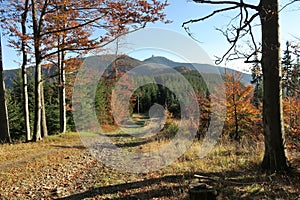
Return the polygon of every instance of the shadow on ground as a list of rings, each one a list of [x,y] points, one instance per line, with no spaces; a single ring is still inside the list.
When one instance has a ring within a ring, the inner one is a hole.
[[[274,175],[267,176],[266,174],[259,170],[258,166],[252,166],[251,168],[237,171],[229,171],[217,173],[195,173],[204,177],[204,179],[198,179],[199,181],[210,185],[217,189],[218,193],[218,199],[242,199],[246,200],[255,199],[300,199],[300,173],[296,171],[293,171],[288,174]],[[164,199],[190,199],[187,192],[190,184],[196,180],[193,173],[187,173],[183,175],[170,175],[157,178],[148,179],[140,181],[95,188],[89,190],[81,193],[71,195],[60,199],[63,200],[74,200],[88,198],[93,198],[98,199],[104,196],[110,195],[112,196],[106,199],[113,199],[117,200],[126,199],[151,199],[155,198]]]
[[[82,145],[74,145],[70,146],[66,145],[51,145],[52,147],[66,149],[72,148],[77,149],[86,149],[86,147]]]
[[[98,196],[109,194],[121,193],[124,194],[119,197],[112,198],[115,199],[147,199],[163,197],[174,196],[174,192],[179,192],[183,193],[184,186],[178,185],[171,187],[167,187],[168,184],[174,185],[172,184],[180,183],[184,180],[186,176],[180,175],[169,175],[171,176],[166,176],[159,178],[149,179],[142,181],[133,182],[129,183],[119,184],[111,186],[107,186],[95,188],[89,190],[84,192],[68,196],[69,197],[60,198],[58,199],[65,200],[74,200],[88,198],[92,198]],[[130,190],[134,190],[139,189],[142,191],[134,192],[130,192]],[[166,183],[166,186],[159,187],[161,183]],[[145,192],[145,187],[148,188]],[[157,189],[151,189],[155,187]]]

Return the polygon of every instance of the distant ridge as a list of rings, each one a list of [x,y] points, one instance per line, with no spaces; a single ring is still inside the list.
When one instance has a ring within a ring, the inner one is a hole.
[[[125,73],[135,67],[139,65],[150,63],[159,64],[174,68],[175,69],[180,72],[190,70],[197,70],[203,73],[210,73],[215,74],[217,73],[223,75],[225,72],[225,70],[230,73],[238,71],[232,69],[221,67],[216,66],[208,64],[190,63],[176,62],[169,59],[165,57],[159,56],[153,56],[142,61],[139,60],[126,55],[120,55],[118,59],[117,58],[118,65],[117,69],[113,67],[113,63],[105,70],[104,75],[107,77],[114,77],[116,71],[123,73]],[[18,68],[13,70],[4,70],[4,78],[7,89],[8,88],[12,87],[13,81],[18,74]],[[245,73],[241,72],[243,76],[242,81],[243,83],[248,85],[251,84],[251,80],[252,78],[250,74]],[[46,77],[56,74],[56,67],[53,66],[51,69],[43,70],[43,73]],[[27,71],[33,74],[33,68]],[[107,55],[107,56],[111,57],[113,55]],[[106,55],[102,55],[99,57],[106,56]]]
[[[164,57],[160,56],[153,56],[149,58],[148,58],[143,61],[145,63],[155,63],[165,65],[171,67],[184,67],[195,70],[195,68],[199,71],[203,73],[219,73],[222,75],[224,75],[225,71],[229,73],[237,72],[237,70],[232,69],[208,64],[190,63],[176,62]],[[243,72],[239,72],[243,75],[242,82],[245,84],[251,84],[252,77],[250,76],[252,75]]]

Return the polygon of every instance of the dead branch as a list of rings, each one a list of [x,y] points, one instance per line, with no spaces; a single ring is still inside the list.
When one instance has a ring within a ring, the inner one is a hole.
[[[266,183],[268,181],[263,181],[247,182],[241,182],[229,180],[226,180],[219,177],[211,177],[199,175],[196,174],[193,176],[199,179],[202,179],[211,181],[220,183],[225,184],[243,185],[247,185],[258,184]]]
[[[213,16],[218,13],[227,11],[232,10],[240,7],[236,6],[232,6],[234,7],[230,7],[217,10],[214,11],[210,14],[204,17],[197,19],[193,19],[183,23],[182,27],[186,27],[184,26],[190,23],[195,23],[201,21],[203,21]]]
[[[280,12],[289,6],[295,3],[296,2],[300,2],[300,0],[294,0],[292,1],[287,3],[278,11]]]
[[[236,1],[218,1],[202,0],[194,0],[194,2],[199,3],[213,4],[218,5],[223,5],[221,4],[226,5],[224,4],[231,5],[235,5],[239,7],[245,7],[250,8],[255,10],[259,9],[257,8],[259,7],[251,4],[244,3],[242,0],[238,2]]]
[[[75,52],[78,51],[93,50],[102,48],[112,43],[122,36],[135,32],[142,29],[146,27],[146,21],[142,26],[132,30],[121,33],[110,40],[96,46],[90,47],[77,48],[77,47],[68,48],[68,47],[61,49],[58,50],[47,54],[43,56],[42,55],[42,59],[44,59],[54,55],[60,52],[65,51],[71,51]]]
[[[229,7],[219,9],[215,10],[211,13],[203,17],[196,19],[192,19],[183,23],[182,26],[190,37],[192,33],[187,25],[193,23],[203,21],[210,18],[215,15],[221,13],[232,10],[239,9],[239,14],[230,21],[229,25],[232,24],[233,20],[239,18],[238,26],[232,25],[231,29],[229,28],[225,31],[218,29],[226,38],[231,45],[227,51],[223,55],[223,56],[218,58],[215,62],[217,65],[223,62],[227,58],[226,60],[231,60],[233,55],[239,53],[236,49],[237,44],[240,39],[247,35],[250,35],[251,40],[254,47],[254,52],[248,56],[245,56],[247,63],[252,62],[258,62],[257,59],[250,61],[251,57],[255,55],[259,50],[256,44],[254,36],[252,29],[252,23],[255,19],[255,18],[259,16],[259,6],[244,3],[243,0],[237,1],[221,1],[199,0],[194,0],[194,2],[199,3],[213,4],[222,5],[228,5]],[[248,8],[249,9],[256,11],[254,14],[250,15]],[[240,53],[233,59],[241,59],[240,55],[243,55]],[[234,35],[232,37],[229,36],[229,32]],[[230,53],[233,51],[235,53]]]

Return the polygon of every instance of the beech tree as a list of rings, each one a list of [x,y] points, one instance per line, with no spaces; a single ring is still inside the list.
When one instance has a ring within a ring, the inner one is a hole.
[[[53,36],[57,38],[57,63],[59,74],[60,123],[62,133],[66,132],[66,96],[65,85],[66,81],[65,70],[67,56],[66,55],[67,51],[76,51],[94,49],[104,46],[117,38],[121,35],[133,30],[136,30],[145,26],[147,22],[154,22],[158,20],[163,20],[164,14],[159,12],[168,4],[164,3],[160,3],[156,1],[152,1],[152,4],[145,1],[137,1],[129,2],[123,1],[117,2],[111,1],[98,3],[94,2],[89,6],[88,6],[79,2],[75,7],[73,2],[68,0],[61,1],[57,1],[52,5],[56,10],[56,12],[50,15],[44,20],[48,20],[49,25],[46,29],[45,35]],[[92,34],[93,28],[103,28],[109,30],[98,42],[94,39],[89,39]],[[84,20],[91,19],[84,24],[78,20],[81,16]],[[99,16],[106,21],[102,24],[99,21]],[[123,8],[127,7],[132,8],[131,12]],[[82,12],[82,7],[88,11]],[[46,56],[52,56],[55,51]],[[108,6],[109,10],[104,11]]]
[[[6,20],[1,21],[1,25],[4,31],[4,35],[9,36],[8,40],[9,46],[15,48],[18,52],[18,53],[22,54],[22,62],[21,66],[22,76],[22,102],[23,112],[25,127],[26,137],[26,141],[30,141],[31,139],[30,120],[29,116],[28,95],[28,82],[27,78],[28,48],[28,43],[30,38],[27,34],[27,27],[26,22],[28,21],[29,5],[29,0],[26,0],[22,3],[15,1],[7,1],[1,2],[1,7],[6,11],[1,13],[2,18]],[[20,41],[13,40],[16,36]]]
[[[29,105],[28,88],[27,71],[26,66],[27,68],[27,60],[28,58],[27,53],[27,49],[26,44],[28,37],[26,37],[27,33],[27,29],[26,24],[29,8],[28,6],[29,4],[29,0],[25,0],[23,9],[24,11],[21,15],[21,29],[22,33],[21,42],[22,60],[22,64],[21,68],[22,72],[22,85],[23,91],[22,89],[23,97],[23,112],[25,123],[26,137],[26,141],[31,141],[30,120]]]
[[[7,107],[5,95],[5,86],[3,76],[3,71],[2,52],[2,47],[1,36],[1,32],[0,35],[0,142],[8,142],[10,143],[11,141],[9,129],[8,115],[7,111]]]
[[[247,3],[242,0],[238,1],[222,1],[218,0],[214,1],[208,0],[194,0],[194,2],[198,3],[218,5],[222,7],[215,10],[209,15],[197,19],[193,19],[183,23],[183,26],[191,36],[191,33],[187,25],[193,23],[205,20],[216,15],[216,14],[236,10],[238,13],[232,22],[233,24],[236,19],[237,24],[231,26],[226,30],[221,30],[221,31],[231,45],[227,52],[221,58],[217,60],[217,64],[221,63],[225,58],[229,60],[243,57],[247,63],[254,62],[258,62],[262,65],[263,88],[263,125],[265,140],[265,151],[262,163],[262,167],[267,170],[272,172],[289,170],[288,164],[284,149],[284,134],[282,108],[282,91],[281,68],[280,52],[279,33],[279,0],[260,0],[257,5]],[[249,54],[241,52],[237,47],[237,43],[245,36],[249,36],[252,46],[253,51]],[[261,48],[257,44],[253,32],[253,24],[257,23],[256,18],[259,18],[261,27]],[[285,7],[297,1],[298,0],[294,0],[283,6]],[[257,56],[261,51],[261,58],[257,60]]]
[[[239,71],[234,73],[225,73],[224,77],[225,92],[226,90],[226,99],[221,99],[216,95],[211,95],[212,101],[218,109],[222,108],[227,107],[227,112],[225,121],[224,125],[223,134],[229,135],[230,139],[238,141],[242,136],[247,134],[251,136],[257,135],[257,125],[260,120],[259,117],[259,109],[256,109],[254,105],[251,104],[251,100],[253,96],[253,86],[244,86],[241,81],[242,75]],[[224,86],[220,85],[215,89],[218,90]]]
[[[0,32],[0,142],[11,142],[9,127],[8,117],[6,100],[5,91],[5,85],[3,77],[3,71],[2,52],[2,32]],[[4,13],[4,9],[0,8],[0,14]],[[2,0],[0,0],[0,3],[2,3]]]
[[[13,1],[6,1],[1,5],[6,12],[2,13],[2,17],[6,19],[5,21],[1,21],[1,25],[6,31],[6,35],[11,36],[9,39],[9,44],[13,47],[22,52],[23,57],[23,61],[22,66],[24,75],[23,78],[23,85],[26,85],[26,65],[28,60],[27,56],[29,52],[34,55],[35,76],[35,100],[34,129],[33,140],[37,141],[38,140],[42,139],[41,129],[42,109],[41,89],[42,79],[41,71],[42,63],[42,59],[41,26],[44,25],[39,22],[45,13],[43,8],[41,12],[37,9],[42,5],[38,5],[36,0],[25,1],[21,2],[12,0]],[[26,94],[24,97],[24,108],[25,113],[26,105]],[[27,131],[27,140],[30,138]],[[22,89],[26,92],[26,87]],[[47,0],[43,3],[48,4]],[[40,17],[39,13],[43,13]],[[20,24],[16,23],[20,21]],[[25,123],[28,123],[27,119]],[[28,131],[30,131],[26,125]]]
[[[43,102],[41,93],[42,89],[42,65],[47,63],[50,59],[55,57],[59,60],[61,96],[62,102],[61,104],[62,114],[61,120],[65,121],[64,82],[64,77],[65,69],[64,65],[67,52],[76,53],[101,48],[114,40],[119,36],[139,29],[145,27],[148,22],[164,21],[165,14],[162,12],[167,3],[154,0],[150,1],[142,1],[138,0],[130,1],[72,1],[68,0],[52,1],[31,0],[28,5],[30,18],[28,18],[26,26],[30,31],[25,35],[16,29],[20,28],[9,24],[9,19],[6,25],[7,29],[14,33],[17,38],[28,38],[26,45],[30,47],[30,52],[34,59],[35,73],[35,108],[34,131],[33,140],[40,140],[42,137],[41,130],[41,123],[43,107]],[[12,4],[10,11],[13,12],[23,8],[14,6],[25,2],[17,2],[17,4]],[[65,122],[63,121],[61,130],[65,132]],[[96,36],[92,35],[97,28],[99,34]],[[15,20],[16,14],[12,14],[11,21]],[[14,44],[18,49],[19,45],[18,39]]]

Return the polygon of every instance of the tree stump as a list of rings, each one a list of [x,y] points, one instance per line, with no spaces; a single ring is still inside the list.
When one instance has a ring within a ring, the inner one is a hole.
[[[190,200],[216,200],[217,195],[217,191],[212,187],[204,183],[197,183],[199,184],[192,185],[189,190],[189,192]]]

